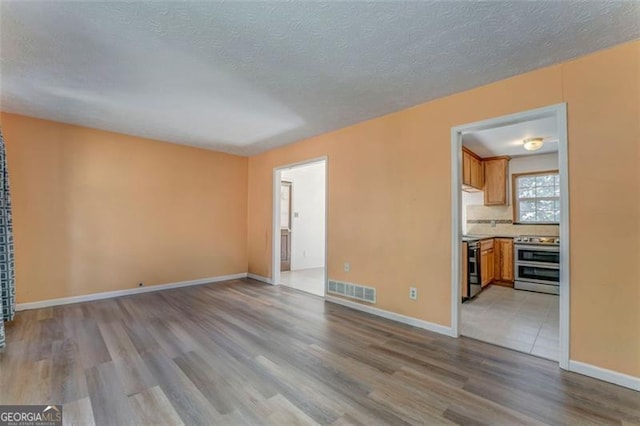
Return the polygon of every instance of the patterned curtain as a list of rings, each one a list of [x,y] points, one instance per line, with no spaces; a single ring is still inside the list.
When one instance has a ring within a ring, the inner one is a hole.
[[[0,348],[5,347],[5,333],[4,322],[12,320],[15,313],[15,289],[14,254],[12,224],[10,195],[8,173],[6,161],[6,151],[1,128],[0,130],[0,308],[1,312],[0,325]]]

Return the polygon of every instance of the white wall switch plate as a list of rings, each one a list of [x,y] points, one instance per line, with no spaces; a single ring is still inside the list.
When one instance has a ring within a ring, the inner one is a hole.
[[[346,262],[344,264],[344,272],[350,272],[350,263]]]

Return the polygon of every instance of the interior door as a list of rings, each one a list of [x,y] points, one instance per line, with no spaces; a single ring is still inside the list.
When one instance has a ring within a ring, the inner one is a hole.
[[[291,268],[291,229],[292,215],[291,211],[292,203],[292,183],[287,181],[281,181],[281,216],[280,220],[281,228],[281,271],[289,271]]]

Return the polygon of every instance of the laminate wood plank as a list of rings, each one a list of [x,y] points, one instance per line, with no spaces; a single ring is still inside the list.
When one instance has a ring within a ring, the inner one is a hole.
[[[118,321],[119,322],[100,323],[98,326],[104,342],[110,355],[110,359],[115,360],[125,358],[132,358],[140,355],[139,354],[135,346],[128,335],[122,323]]]
[[[49,388],[50,365],[50,361],[46,360],[42,360],[34,362],[28,362],[26,368],[32,373],[24,377],[17,378],[23,383],[23,399],[25,404],[39,404],[39,401],[46,401],[51,400],[50,387]]]
[[[208,334],[206,329],[201,323],[195,324],[195,323],[187,328],[189,332],[198,343],[198,350],[189,352],[180,357],[174,358],[175,362],[180,365],[178,361],[185,357],[190,357],[192,361],[195,361],[202,370],[206,370],[206,377],[215,383],[220,382],[224,382],[232,386],[238,382],[244,386],[248,384],[265,398],[270,398],[276,394],[272,386],[244,362],[242,358],[237,358],[227,351],[224,346],[218,344],[217,336]],[[223,364],[225,368],[219,368]]]
[[[155,379],[145,364],[123,326],[121,322],[117,322],[101,323],[99,328],[104,340],[117,373],[127,395],[130,395],[138,393],[157,384]]]
[[[443,414],[443,417],[455,424],[469,426],[488,426],[489,424],[483,422],[471,415],[471,416],[466,415],[466,413],[462,413],[448,408]]]
[[[134,322],[129,322],[124,324],[124,328],[127,334],[141,356],[145,355],[146,353],[158,351],[160,350],[160,346],[153,336],[149,329],[145,325],[145,321],[136,321]]]
[[[353,398],[366,395],[371,391],[371,387],[366,382],[351,372],[347,373],[338,366],[327,359],[317,352],[309,350],[309,346],[303,349],[291,350],[291,354],[281,353],[275,353],[271,356],[282,365],[287,365],[297,368],[299,371],[304,372],[316,382],[322,384],[323,386],[331,389],[338,394],[345,394]]]
[[[182,342],[172,331],[169,326],[169,319],[163,320],[154,320],[148,323],[147,328],[154,339],[160,347],[162,352],[169,358],[173,358],[195,349],[193,345],[189,345],[189,342]]]
[[[327,370],[327,366],[319,366],[317,359],[309,358],[305,368],[298,363],[293,364],[274,355],[271,356],[283,365],[287,365],[286,369],[277,363],[263,357],[255,359],[261,367],[266,367],[265,371],[278,383],[281,393],[288,398],[298,407],[306,407],[305,411],[316,421],[325,425],[329,420],[324,416],[328,413],[335,415],[341,413],[351,413],[369,424],[385,424],[402,425],[406,423],[399,417],[392,412],[385,410],[381,404],[369,397],[369,390],[364,388],[352,391],[351,385],[343,386],[344,380],[337,380],[338,374],[334,371]],[[309,406],[309,401],[313,401],[313,405]],[[319,413],[312,410],[320,410]]]
[[[125,389],[120,381],[113,362],[111,361],[99,364],[87,369],[85,373],[92,410],[96,424],[103,425],[118,425],[129,424],[134,419],[132,411],[131,411]]]
[[[392,374],[400,367],[400,363],[382,355],[374,351],[370,350],[370,345],[361,346],[358,342],[351,345],[336,345],[335,342],[321,343],[319,346],[341,356],[354,359],[358,362],[371,368],[373,368],[383,373]]]
[[[183,372],[179,369],[177,365],[162,352],[155,352],[144,355],[144,360],[156,379],[167,398],[184,423],[191,425],[195,424],[202,425],[207,425],[220,421],[222,417]]]
[[[452,369],[444,368],[436,364],[431,362],[423,357],[417,355],[413,355],[394,346],[386,347],[372,346],[371,349],[381,353],[386,354],[392,359],[399,360],[402,365],[410,365],[414,368],[424,372],[427,376],[435,377],[439,379],[443,382],[449,383],[455,386],[462,387],[469,378]]]
[[[355,359],[341,355],[314,344],[309,346],[308,350],[312,353],[316,354],[316,357],[323,360],[331,365],[341,374],[346,376],[350,375],[356,378],[364,384],[370,389],[382,382],[389,379],[390,375],[368,365],[360,362]]]
[[[64,338],[64,330],[62,322],[58,318],[51,316],[46,317],[48,318],[40,319],[39,321],[41,328],[41,334],[51,341],[55,341]]]
[[[51,319],[38,320],[34,315],[27,323],[28,332],[24,335],[22,340],[26,343],[27,347],[24,353],[25,361],[30,362],[36,362],[42,360],[50,359],[54,338],[59,337],[56,325],[50,323]]]
[[[524,387],[508,385],[499,382],[485,383],[472,379],[464,388],[469,393],[482,396],[496,403],[529,416],[547,424],[562,424],[566,425],[583,424],[611,424],[611,420],[602,415],[575,407],[575,400],[568,395],[540,390],[538,385],[531,385]],[[625,413],[624,419],[639,423],[639,419]],[[619,419],[613,423],[620,423]]]
[[[375,390],[368,396],[373,400],[381,404],[389,411],[401,418],[406,422],[410,424],[454,424],[442,416],[447,407],[447,405],[435,402],[416,394],[412,394],[406,391],[402,391],[397,387],[386,386]]]
[[[80,360],[79,348],[74,338],[66,338],[53,343],[52,350],[50,386],[52,401],[57,404],[64,404],[81,399],[88,398],[88,393],[84,369]]]
[[[0,350],[0,385],[0,404],[38,404],[38,400],[46,400],[50,398],[50,390],[48,385],[50,378],[50,360],[42,360],[40,356],[40,346],[33,338],[16,341],[16,347],[12,351]]]
[[[0,350],[0,383],[7,384],[11,384],[9,388],[5,386],[0,393],[0,405],[18,404],[25,399],[24,392],[24,380],[20,380],[20,375],[27,370],[26,363],[24,359],[24,355],[27,347],[27,342],[23,340],[12,341],[11,351],[7,348]]]
[[[398,382],[411,393],[421,393],[424,398],[432,401],[436,401],[447,406],[442,414],[444,418],[453,419],[466,416],[470,413],[474,413],[473,418],[484,424],[509,424],[532,425],[541,425],[542,423],[533,418],[474,394],[470,394],[462,388],[451,385],[409,368],[404,368],[394,374]]]
[[[265,285],[249,279],[244,279],[22,312],[7,327],[8,346],[0,352],[0,384],[11,383],[0,392],[0,403],[64,404],[65,424],[278,424],[369,425],[442,424],[640,424],[640,393],[560,370],[554,362],[466,338],[455,339],[397,323],[334,304],[286,287]]]
[[[77,325],[83,321],[84,315],[81,303],[72,304],[56,307],[55,306],[53,315],[61,324],[63,336],[61,338],[65,339],[66,338],[77,340]]]
[[[98,327],[95,321],[84,318],[81,320],[75,320],[72,325],[78,346],[80,357],[80,361],[85,369],[87,369],[111,361],[111,357]]]
[[[174,359],[175,362],[182,371],[194,384],[203,395],[213,406],[218,412],[224,415],[232,412],[236,408],[234,397],[230,392],[230,385],[226,378],[219,376],[214,376],[212,368],[195,352],[189,352]]]
[[[362,422],[349,413],[348,413],[337,419],[333,424],[332,422],[331,426],[368,426],[368,424]]]
[[[117,303],[115,303],[110,299],[103,300],[98,300],[88,304],[81,304],[84,318],[89,318],[97,323],[108,323],[114,321],[119,321],[123,319],[122,314],[122,310],[118,307]]]
[[[91,426],[95,425],[94,415],[91,406],[91,402],[89,396],[78,400],[65,403],[63,407],[63,425],[68,426]]]
[[[317,354],[336,368],[342,374],[346,376],[351,376],[365,384],[371,390],[365,395],[360,395],[353,392],[343,396],[352,400],[349,410],[345,415],[336,421],[338,424],[343,423],[354,423],[354,416],[360,422],[364,424],[377,424],[381,423],[397,425],[405,423],[402,419],[392,412],[387,410],[384,405],[371,398],[371,392],[375,389],[386,387],[386,384],[393,380],[393,376],[361,363],[357,360],[335,354],[313,344],[309,349]],[[339,389],[340,392],[345,389]]]
[[[139,393],[129,396],[132,411],[135,417],[135,424],[144,425],[175,425],[179,426],[184,425],[183,421],[174,409],[167,397],[159,386],[154,386]]]
[[[256,357],[256,364],[276,385],[281,391],[283,395],[315,421],[322,424],[328,424],[333,422],[344,414],[344,410],[339,401],[327,395],[328,389],[319,389],[306,374],[290,368],[285,369],[263,356]]]
[[[272,411],[268,417],[268,421],[272,424],[277,425],[318,425],[318,423],[316,422],[288,400],[280,395],[276,395],[269,400]]]
[[[231,424],[259,424],[264,423],[264,419],[266,419],[271,411],[268,405],[268,400],[263,394],[250,384],[242,384],[237,381],[231,381],[225,392],[231,394],[234,402],[235,409],[230,413],[223,416]]]
[[[29,313],[34,311],[22,311],[22,314],[16,314],[13,320],[5,323],[5,337],[7,341],[18,342],[24,340],[29,333],[29,327],[30,317]],[[4,351],[0,351],[0,356],[1,356]]]
[[[138,393],[150,387],[157,385],[157,381],[153,374],[150,372],[147,365],[141,357],[134,357],[132,358],[119,358],[112,361],[115,367],[117,373],[126,395],[130,395]]]

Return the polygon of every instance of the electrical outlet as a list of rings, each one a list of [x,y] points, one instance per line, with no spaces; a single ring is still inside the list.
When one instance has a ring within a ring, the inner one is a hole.
[[[495,228],[496,226],[496,220],[491,220],[490,224],[492,228]]]
[[[350,272],[350,263],[346,262],[344,264],[344,272]]]
[[[144,285],[141,281],[138,285],[139,287],[143,287]]]
[[[417,288],[414,287],[410,287],[409,296],[410,299],[413,300],[417,300],[418,296]]]

